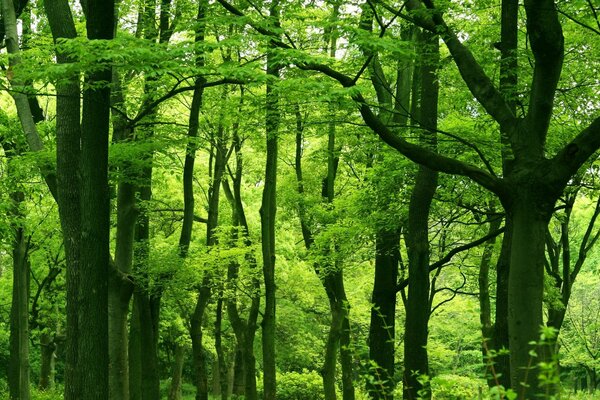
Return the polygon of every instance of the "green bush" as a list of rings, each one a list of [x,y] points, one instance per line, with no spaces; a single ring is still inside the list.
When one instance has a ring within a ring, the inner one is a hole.
[[[302,372],[293,372],[279,373],[277,376],[277,400],[324,400],[322,381],[322,378],[318,372],[305,370]]]
[[[479,390],[482,389],[485,394],[487,390],[486,382],[482,380],[474,378],[456,375],[447,374],[434,377],[431,381],[432,394],[435,399],[453,400],[470,399],[477,399],[479,396]]]
[[[43,391],[36,388],[31,388],[31,400],[63,400],[63,387],[58,387],[54,389],[50,389]]]

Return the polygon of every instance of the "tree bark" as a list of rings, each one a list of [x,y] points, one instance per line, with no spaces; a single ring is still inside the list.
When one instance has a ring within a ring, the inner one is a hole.
[[[79,76],[75,75],[56,83],[56,109],[57,199],[65,249],[66,261],[66,310],[67,318],[66,327],[65,400],[76,400],[80,390],[77,384],[78,314],[78,301],[80,257],[80,216],[80,141],[81,136],[80,123],[80,93]],[[44,6],[54,41],[77,38],[77,34],[68,0],[44,1]],[[56,56],[58,63],[67,64],[75,61],[73,57],[58,50]]]
[[[9,395],[11,400],[29,400],[30,396],[29,381],[30,377],[29,360],[29,279],[30,269],[28,251],[28,242],[24,228],[19,220],[24,218],[21,207],[25,199],[23,191],[18,190],[19,182],[11,182],[16,188],[10,195],[12,206],[10,213],[13,220],[10,227],[14,230],[14,236],[12,240],[12,259],[13,273],[12,298],[10,312],[9,362],[7,374],[8,379]],[[9,159],[8,176],[12,177],[12,167],[10,163],[13,157],[19,153],[17,145],[3,141],[4,154]]]
[[[431,204],[436,190],[438,173],[420,165],[409,204],[408,229],[406,237],[409,261],[409,287],[406,305],[406,320],[405,324],[403,390],[404,399],[431,398],[431,391],[428,380],[420,381],[418,376],[429,374],[428,356],[427,352],[428,326],[430,311],[429,290],[430,286],[429,269],[430,252],[429,243],[429,216]],[[439,59],[439,45],[437,35],[424,31],[419,41],[422,47],[428,50],[422,50],[420,70],[421,85],[420,90],[419,124],[426,131],[421,134],[421,143],[435,151],[437,144],[436,138],[438,99],[439,89],[436,72]]]
[[[181,394],[182,378],[183,366],[184,362],[185,350],[181,344],[177,343],[175,350],[175,357],[172,368],[171,379],[171,383],[169,391],[168,400],[181,400],[182,392]]]
[[[227,280],[232,286],[233,296],[227,300],[227,313],[242,354],[244,391],[244,395],[247,400],[257,400],[256,363],[254,352],[254,342],[257,326],[260,302],[260,281],[255,274],[251,274],[249,291],[251,302],[247,317],[244,321],[239,314],[236,298],[237,284],[240,266],[238,262],[233,262],[228,266]],[[233,179],[233,193],[229,187],[227,181],[223,181],[224,191],[232,207],[232,217],[234,228],[232,235],[232,241],[237,241],[240,232],[243,237],[244,246],[248,247],[252,245],[249,234],[249,230],[241,196],[241,188],[243,169],[243,158],[241,146],[241,141],[237,127],[234,127],[233,140],[236,158],[236,167]],[[251,270],[256,270],[257,262],[251,251],[247,252],[245,258]]]
[[[492,356],[491,350],[494,350],[492,315],[489,289],[490,285],[489,280],[489,275],[496,238],[495,236],[485,243],[480,263],[478,279],[479,292],[480,320],[482,336],[482,356],[485,367],[485,377],[490,388],[495,386],[499,383],[497,380],[496,361]],[[498,230],[502,221],[502,217],[491,216],[492,220],[489,223],[488,233],[490,234]]]
[[[536,366],[538,362],[546,360],[542,348],[532,347],[531,342],[539,342],[542,319],[544,268],[545,236],[551,210],[544,210],[536,206],[536,202],[531,199],[531,189],[521,187],[520,191],[527,193],[509,209],[513,225],[508,290],[509,342],[511,353],[510,363],[511,367],[511,387],[516,390],[520,399],[530,398],[540,392]],[[538,350],[538,357],[532,357],[530,350]]]
[[[277,206],[276,201],[277,168],[278,150],[278,141],[280,117],[279,112],[279,98],[273,87],[273,81],[279,77],[280,67],[274,59],[274,55],[270,50],[267,55],[267,73],[268,77],[266,91],[266,113],[265,117],[266,135],[266,146],[267,156],[265,171],[265,180],[260,211],[263,264],[263,273],[265,292],[265,307],[262,322],[262,339],[264,400],[276,400],[276,355],[275,338],[276,314],[275,257],[275,222]],[[279,0],[272,0],[269,9],[270,17],[275,26],[279,26]]]
[[[111,66],[106,66],[96,71],[86,74],[85,82],[90,87],[84,90],[81,147],[81,276],[87,277],[80,282],[79,315],[79,342],[78,357],[80,372],[80,389],[79,400],[103,400],[109,398],[108,387],[108,353],[108,288],[109,266],[110,207],[108,177],[108,152],[110,97]],[[86,26],[89,40],[99,39],[110,40],[113,36],[114,0],[88,0],[87,4],[88,8]]]

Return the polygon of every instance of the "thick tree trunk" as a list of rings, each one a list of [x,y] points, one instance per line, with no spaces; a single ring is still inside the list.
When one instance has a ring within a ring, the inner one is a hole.
[[[541,361],[545,361],[545,348],[532,346],[531,342],[539,342],[540,336],[540,330],[543,323],[542,315],[544,280],[545,237],[551,210],[541,210],[530,196],[524,196],[509,209],[512,219],[512,238],[508,295],[510,359],[512,388],[516,390],[520,399],[526,399],[540,393],[543,389],[539,387],[536,365]],[[536,350],[538,355],[534,357],[530,351]],[[519,189],[526,193],[528,188]]]
[[[86,80],[90,88],[85,90],[83,103],[81,169],[82,173],[81,210],[81,274],[87,278],[80,281],[79,316],[79,343],[78,356],[81,382],[79,400],[108,400],[108,353],[108,298],[110,211],[108,176],[108,147],[110,96],[111,66],[107,67],[86,75]],[[113,36],[114,0],[87,0],[87,33],[90,40],[99,39],[110,40]]]
[[[235,356],[233,366],[233,377],[231,381],[231,385],[232,389],[231,391],[233,395],[240,396],[244,396],[245,380],[245,371],[244,358],[242,346],[238,343],[236,347]]]
[[[128,359],[129,381],[129,388],[130,400],[142,400],[142,363],[141,361],[142,357],[141,338],[140,313],[139,306],[137,300],[137,295],[134,291],[134,299],[132,302],[132,307],[130,318],[130,326],[128,344]]]
[[[512,219],[510,215],[506,215],[505,230],[502,241],[501,251],[496,264],[496,288],[495,317],[493,329],[493,350],[497,353],[493,359],[495,372],[493,377],[495,385],[501,385],[505,388],[511,388],[510,355],[507,350],[509,349],[508,318],[508,286],[510,263],[510,259],[512,240]]]

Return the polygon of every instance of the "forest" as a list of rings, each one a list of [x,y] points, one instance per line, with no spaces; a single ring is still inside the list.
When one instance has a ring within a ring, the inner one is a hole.
[[[189,400],[600,399],[600,221],[600,2],[587,0],[0,0],[0,398],[14,400]]]

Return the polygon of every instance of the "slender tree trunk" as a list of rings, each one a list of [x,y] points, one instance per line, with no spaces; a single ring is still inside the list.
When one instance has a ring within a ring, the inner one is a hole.
[[[185,348],[180,344],[176,344],[174,361],[173,363],[171,377],[171,383],[169,391],[168,400],[181,400],[181,396],[182,376],[184,360],[185,352]]]
[[[392,393],[395,385],[394,381],[395,343],[395,320],[399,250],[399,241],[400,234],[399,230],[386,231],[382,229],[377,231],[376,244],[375,274],[369,330],[369,359],[373,362],[371,374],[374,378],[368,385],[369,396],[373,399],[393,399]]]
[[[162,295],[162,289],[159,282],[152,287],[148,275],[150,248],[150,223],[148,211],[145,206],[138,206],[141,211],[138,217],[135,234],[134,267],[137,273],[138,279],[133,295],[133,308],[135,312],[135,318],[131,318],[132,337],[134,332],[138,332],[140,336],[133,339],[134,343],[130,347],[134,352],[130,357],[129,365],[134,367],[134,381],[132,399],[158,400],[160,396],[160,378],[158,360],[158,350],[160,306]],[[145,0],[138,25],[143,37],[147,40],[164,44],[168,42],[171,36],[170,15],[171,0],[161,0],[158,30],[155,24],[157,0]],[[141,205],[148,204],[152,199],[152,180],[154,157],[154,151],[151,145],[149,150],[142,155],[145,164],[141,169],[137,178],[137,191]],[[151,142],[154,137],[154,129],[152,124],[156,116],[154,110],[145,117],[149,127],[137,128],[136,139],[140,141]],[[145,76],[144,91],[146,98],[141,107],[144,107],[155,98],[156,86],[156,78],[152,76]]]
[[[55,365],[55,358],[56,344],[52,336],[47,333],[42,333],[40,336],[40,364],[40,377],[38,385],[39,389],[44,390],[52,389],[54,387]]]
[[[215,339],[215,348],[217,355],[217,371],[213,371],[213,380],[217,381],[216,387],[218,387],[220,396],[222,400],[226,400],[228,397],[228,381],[227,377],[228,371],[222,340],[222,314],[223,304],[222,295],[221,293],[216,306],[215,333],[214,331]]]
[[[109,391],[111,400],[129,400],[128,335],[127,323],[130,300],[134,285],[125,276],[131,273],[133,254],[134,233],[137,216],[137,211],[135,205],[135,188],[130,182],[121,182],[118,187],[117,202],[117,225],[115,263],[116,270],[110,272],[108,298],[109,310]],[[123,171],[126,176],[127,171]]]
[[[56,85],[56,143],[57,164],[56,168],[58,205],[66,256],[66,312],[67,316],[66,327],[66,354],[64,379],[65,391],[65,400],[78,400],[79,387],[77,382],[78,338],[78,305],[81,227],[80,194],[80,141],[81,137],[80,122],[80,95],[79,74],[66,79],[59,80]],[[55,43],[60,39],[74,39],[77,35],[68,0],[44,1],[44,6]],[[75,61],[70,55],[57,51],[57,63],[69,63]]]
[[[502,241],[501,251],[496,264],[496,288],[495,317],[493,329],[493,336],[492,344],[496,354],[492,361],[494,362],[494,384],[499,384],[506,388],[511,388],[510,354],[508,354],[509,345],[508,324],[508,286],[512,237],[512,220],[511,216],[507,214],[505,220],[505,230]]]
[[[429,290],[430,286],[429,271],[430,250],[429,245],[429,216],[431,204],[436,190],[438,173],[420,165],[417,175],[409,206],[407,242],[409,261],[409,287],[406,305],[406,316],[404,346],[404,359],[403,394],[405,399],[431,398],[430,385],[419,380],[420,375],[429,375],[427,347],[430,309]],[[421,87],[419,125],[427,131],[421,135],[422,144],[436,149],[437,114],[439,89],[436,72],[439,59],[439,38],[434,34],[423,31],[420,42],[423,46],[420,69]]]
[[[9,341],[10,353],[8,371],[8,377],[9,395],[11,400],[29,400],[30,396],[29,383],[30,372],[29,367],[29,276],[30,270],[28,252],[28,241],[23,228],[18,220],[24,217],[20,208],[24,200],[24,193],[17,189],[10,196],[13,203],[12,210],[14,236],[12,242],[13,275],[12,298],[10,313],[10,337]],[[2,142],[5,154],[10,161],[17,151],[15,147]],[[9,177],[13,168],[9,165]],[[19,183],[13,182],[14,186]]]
[[[81,288],[79,302],[79,346],[78,357],[81,381],[79,400],[101,400],[108,399],[108,353],[108,298],[110,211],[108,176],[108,148],[110,97],[111,66],[107,66],[99,70],[86,75],[86,81],[90,87],[84,91],[81,149],[82,188],[81,193],[81,274],[87,278],[81,281]],[[114,0],[87,0],[87,26],[88,39],[113,39]]]
[[[232,325],[241,353],[243,368],[244,395],[246,400],[257,400],[256,363],[254,352],[254,343],[260,304],[260,280],[253,273],[251,278],[250,298],[251,302],[246,321],[240,317],[235,296],[227,300],[227,309],[228,317]],[[249,230],[241,196],[241,188],[243,168],[243,159],[240,139],[237,128],[233,129],[233,139],[236,157],[236,168],[233,180],[233,193],[229,188],[227,181],[224,181],[224,191],[232,207],[233,222],[234,228],[232,239],[237,240],[240,230],[243,236],[245,246],[249,247],[252,243],[249,236]],[[235,262],[229,265],[227,279],[232,285],[233,293],[236,293],[236,285],[239,275],[239,263]],[[251,269],[256,271],[257,265],[256,260],[251,252],[247,252],[245,257]]]
[[[344,305],[344,312],[345,314],[342,323],[342,329],[340,339],[340,360],[342,372],[342,396],[343,400],[354,400],[355,398],[353,356],[353,352],[351,348],[351,334],[348,305]]]
[[[480,263],[478,280],[479,292],[480,320],[482,335],[482,355],[485,368],[485,376],[488,382],[488,386],[492,387],[497,385],[496,372],[494,364],[495,360],[491,359],[491,351],[494,347],[493,342],[493,327],[491,319],[491,308],[489,288],[489,273],[496,240],[495,236],[485,243],[483,252]],[[489,235],[499,229],[502,221],[501,217],[493,217],[494,219],[490,221],[488,231]]]
[[[184,218],[179,243],[179,253],[181,258],[186,258],[189,250],[191,239],[194,215],[193,173],[197,146],[196,141],[199,125],[199,113],[202,105],[203,91],[202,85],[204,81],[203,77],[198,77],[195,82],[196,87],[193,94],[188,131],[188,139],[184,164],[183,179],[184,203]],[[210,288],[203,282],[200,288],[195,308],[190,320],[190,334],[191,338],[194,368],[194,377],[193,381],[196,387],[196,400],[208,400],[208,389],[204,350],[202,343],[202,322],[210,294]],[[204,42],[206,10],[208,6],[206,0],[201,0],[198,5],[198,12],[197,16],[198,26],[195,39],[196,43]],[[204,65],[203,53],[198,53],[196,57],[196,62],[200,67]]]
[[[278,140],[280,117],[279,113],[278,96],[273,87],[273,80],[279,77],[280,68],[274,59],[274,54],[270,51],[267,56],[267,70],[268,78],[266,92],[266,146],[267,156],[265,171],[265,180],[260,211],[261,221],[261,231],[263,262],[263,273],[265,288],[265,306],[262,323],[262,337],[264,400],[276,400],[276,351],[275,344],[276,304],[275,293],[276,289],[275,282],[275,222],[277,206],[276,197]],[[275,25],[279,27],[279,0],[272,0],[269,10],[271,18]]]

